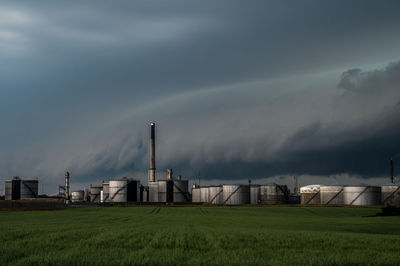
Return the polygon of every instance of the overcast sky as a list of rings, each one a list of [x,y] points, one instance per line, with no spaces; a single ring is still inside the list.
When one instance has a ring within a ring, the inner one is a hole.
[[[149,164],[149,122],[157,122],[157,178],[164,178],[168,167],[192,180],[199,172],[203,183],[230,183],[253,179],[253,183],[274,181],[292,185],[292,175],[301,176],[300,184],[319,183],[387,183],[389,179],[389,159],[393,157],[400,172],[400,1],[375,1],[363,0],[323,1],[319,0],[233,1],[39,1],[1,1],[0,10],[0,181],[19,175],[23,178],[38,177],[46,192],[56,192],[66,170],[71,172],[72,189],[76,189],[116,177],[129,176],[146,183]]]

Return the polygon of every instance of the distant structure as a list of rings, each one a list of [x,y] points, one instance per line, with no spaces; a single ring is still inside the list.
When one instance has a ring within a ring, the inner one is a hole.
[[[69,174],[68,170],[65,174],[65,203],[68,204],[70,203],[69,186],[70,172]]]
[[[5,181],[5,200],[15,200],[28,199],[37,198],[38,194],[38,180],[22,180],[17,176],[13,178],[13,179]]]
[[[390,172],[391,182],[393,185],[394,181],[394,163],[392,157],[390,160]]]
[[[153,121],[150,125],[150,161],[149,178],[149,182],[155,182],[155,173],[156,169],[155,160],[155,124]]]

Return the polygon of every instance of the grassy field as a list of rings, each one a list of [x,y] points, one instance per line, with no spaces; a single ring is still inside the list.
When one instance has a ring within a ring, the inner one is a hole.
[[[96,208],[92,207],[50,211],[0,211],[0,265],[119,265],[152,264],[177,265],[182,264],[221,265],[247,265],[264,264],[282,265],[295,264],[299,265],[342,264],[400,264],[400,217],[378,217],[374,216],[381,209],[365,208],[322,207],[112,207]]]

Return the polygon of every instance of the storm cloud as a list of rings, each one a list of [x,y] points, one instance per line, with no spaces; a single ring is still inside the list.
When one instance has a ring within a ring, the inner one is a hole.
[[[400,45],[400,7],[397,1],[353,1],[253,1],[249,3],[238,1],[199,2],[179,1],[111,2],[106,1],[57,3],[53,1],[10,2],[0,5],[0,143],[0,174],[2,179],[17,175],[27,177],[38,176],[54,192],[56,183],[62,183],[63,172],[68,169],[79,185],[94,183],[111,177],[127,175],[146,180],[148,164],[148,125],[151,120],[157,123],[157,168],[162,173],[167,166],[189,178],[194,178],[196,172],[201,172],[202,179],[224,182],[295,175],[312,176],[355,176],[361,180],[387,176],[388,160],[399,152],[400,67],[398,49]]]

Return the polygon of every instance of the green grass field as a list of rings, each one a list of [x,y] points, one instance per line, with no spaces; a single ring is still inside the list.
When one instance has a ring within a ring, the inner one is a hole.
[[[219,265],[247,265],[264,264],[282,265],[295,264],[299,265],[342,264],[377,264],[400,265],[400,217],[373,217],[381,210],[372,208],[316,207],[109,207],[99,208],[92,207],[50,211],[0,211],[0,253],[1,265],[119,265],[152,264],[177,265],[182,264]]]

